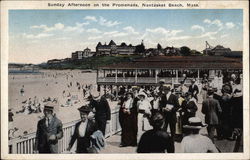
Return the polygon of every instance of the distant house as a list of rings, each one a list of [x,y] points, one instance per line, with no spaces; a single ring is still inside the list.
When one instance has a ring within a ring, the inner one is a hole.
[[[59,59],[51,59],[53,60],[49,60],[48,59],[47,64],[56,64],[61,63],[61,60]]]
[[[207,43],[209,42],[206,42],[206,49],[203,50],[203,54],[218,56],[223,56],[228,53],[232,51],[231,50],[230,48],[226,48],[221,45],[217,45],[216,47],[212,47],[212,46]]]
[[[136,48],[130,44],[131,45],[128,45],[125,43],[124,42],[119,45],[117,45],[112,39],[107,46],[106,42],[103,46],[101,42],[98,43],[96,47],[96,54],[97,56],[110,55],[129,55],[134,54]]]
[[[173,47],[166,47],[164,50],[165,55],[179,55],[180,53],[180,49],[178,48],[176,48],[172,46]]]
[[[77,51],[72,53],[72,60],[82,60],[84,58],[92,57],[93,55],[92,51],[91,53],[91,48],[90,50],[88,47],[82,51]]]

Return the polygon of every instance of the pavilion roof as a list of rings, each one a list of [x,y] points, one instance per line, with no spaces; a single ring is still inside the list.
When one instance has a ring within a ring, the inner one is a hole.
[[[242,64],[242,59],[240,58],[231,58],[219,56],[152,56],[154,57],[149,57],[133,60],[135,61],[129,62],[125,62],[99,67],[99,69],[242,69],[243,65]]]

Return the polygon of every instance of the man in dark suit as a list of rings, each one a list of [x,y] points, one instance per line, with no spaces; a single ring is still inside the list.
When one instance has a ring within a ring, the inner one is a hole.
[[[198,86],[195,84],[195,79],[192,79],[191,81],[191,85],[189,87],[188,92],[191,92],[193,97],[198,101],[198,99],[197,95],[199,92]]]
[[[205,116],[205,123],[209,124],[208,125],[207,129],[208,133],[208,135],[214,143],[214,139],[215,131],[219,124],[219,119],[218,117],[222,110],[220,106],[219,101],[213,98],[213,93],[214,93],[212,88],[209,88],[208,91],[208,97],[204,102],[203,100],[202,107],[202,112]]]
[[[95,120],[97,124],[98,129],[102,131],[102,132],[105,137],[105,133],[107,121],[109,121],[111,118],[111,112],[110,107],[108,102],[104,96],[100,96],[100,94],[95,92],[93,93],[91,93],[90,100],[90,105],[95,111]]]
[[[165,153],[166,151],[169,153],[174,153],[174,142],[170,135],[163,130],[164,118],[162,114],[158,112],[156,112],[151,119],[151,124],[153,127],[153,129],[147,131],[142,135],[138,145],[137,152],[140,153]]]
[[[167,132],[168,124],[170,125],[171,136],[174,140],[176,128],[176,111],[178,110],[180,106],[179,105],[177,96],[171,93],[170,88],[170,86],[166,85],[164,85],[163,89],[164,93],[161,98],[160,103],[159,101],[159,106],[162,112],[165,117],[165,129]]]
[[[88,119],[88,115],[92,109],[90,107],[86,106],[82,106],[82,107],[78,109],[80,113],[81,121],[77,123],[76,123],[74,132],[67,149],[69,151],[72,147],[76,139],[77,141],[76,153],[89,153],[89,152],[88,148],[90,147],[91,136],[97,129],[95,123],[92,119]]]
[[[45,117],[38,122],[37,127],[36,138],[35,148],[34,150],[36,154],[37,150],[39,153],[58,153],[58,140],[62,138],[63,136],[62,123],[54,114],[53,116],[53,111],[55,104],[54,104],[50,102],[44,106],[44,113]]]

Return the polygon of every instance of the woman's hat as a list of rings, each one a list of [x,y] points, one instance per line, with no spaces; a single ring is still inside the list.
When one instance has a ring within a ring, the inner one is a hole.
[[[92,111],[92,108],[87,105],[83,105],[82,107],[78,108],[79,112],[81,112],[88,113]]]
[[[138,96],[144,96],[146,98],[147,97],[146,92],[145,94],[142,90],[142,92],[140,92],[139,91]]]
[[[198,117],[192,117],[188,119],[188,124],[183,126],[183,128],[192,129],[201,129],[202,127],[206,127],[207,125],[208,124],[203,124],[200,118]]]

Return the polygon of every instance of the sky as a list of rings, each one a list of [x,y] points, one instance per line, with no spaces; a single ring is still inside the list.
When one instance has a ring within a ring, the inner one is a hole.
[[[163,10],[9,10],[9,63],[31,63],[36,64],[44,62],[51,59],[61,59],[71,57],[72,52],[83,50],[87,47],[94,51],[97,44],[99,42],[108,44],[110,40],[114,40],[116,44],[124,43],[135,45],[140,44],[142,39],[146,48],[155,48],[159,42],[162,47],[171,46],[177,47],[188,46],[189,48],[201,51],[205,48],[205,40],[212,46],[222,45],[233,50],[242,50],[243,46],[243,25],[242,27],[243,13],[241,9],[212,9],[192,10],[188,9],[170,10]]]

